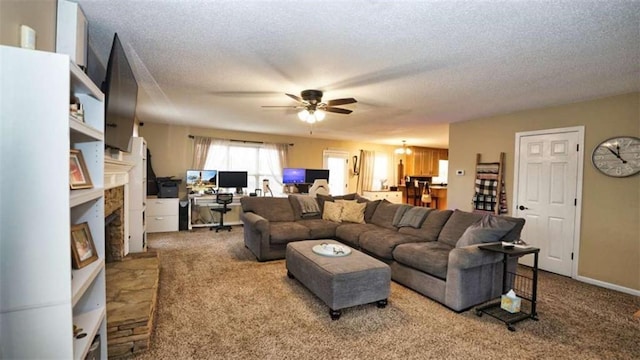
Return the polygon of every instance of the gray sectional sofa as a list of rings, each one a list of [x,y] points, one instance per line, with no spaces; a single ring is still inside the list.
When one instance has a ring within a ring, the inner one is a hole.
[[[457,210],[439,210],[380,201],[369,201],[352,193],[344,197],[317,196],[319,213],[304,212],[299,196],[281,197],[246,197],[241,199],[245,246],[261,261],[283,259],[288,242],[313,239],[334,239],[386,262],[391,268],[393,280],[445,305],[455,311],[461,311],[500,296],[502,288],[502,254],[480,250],[477,246],[489,242],[518,240],[524,224],[524,219],[505,216],[484,215]],[[364,221],[360,223],[331,221],[322,218],[325,201],[350,200],[364,204]],[[512,270],[517,266],[514,258],[507,266]]]

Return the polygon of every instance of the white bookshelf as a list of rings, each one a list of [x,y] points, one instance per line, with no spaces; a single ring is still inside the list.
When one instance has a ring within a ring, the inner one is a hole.
[[[0,46],[0,116],[0,160],[3,170],[0,174],[0,358],[51,358],[84,359],[95,335],[101,334],[101,357],[107,359],[105,280],[104,195],[104,145],[102,128],[104,123],[104,96],[85,74],[65,55],[4,46]],[[98,254],[98,260],[81,269],[72,270],[70,235],[71,225],[87,222]],[[70,148],[81,149],[93,184],[93,189],[69,190],[69,152]],[[69,116],[69,94],[79,98],[85,108],[85,123]],[[81,339],[74,339],[73,324],[81,327],[87,336]],[[37,205],[24,199],[38,199]]]

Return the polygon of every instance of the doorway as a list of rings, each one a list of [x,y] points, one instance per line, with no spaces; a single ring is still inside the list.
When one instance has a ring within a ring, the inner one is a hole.
[[[346,194],[348,187],[348,164],[349,154],[347,151],[333,150],[323,150],[323,166],[325,169],[329,169],[329,183],[330,193],[333,195],[338,196]]]
[[[514,190],[513,216],[527,219],[522,232],[522,239],[533,246],[540,248],[539,265],[540,269],[567,276],[576,277],[577,273],[580,224],[583,169],[584,126],[516,133],[515,145]],[[531,267],[532,261],[525,256],[520,262]]]

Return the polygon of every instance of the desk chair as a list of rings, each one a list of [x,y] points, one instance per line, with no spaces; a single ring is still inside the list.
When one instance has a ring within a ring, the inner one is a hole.
[[[231,210],[227,207],[233,200],[233,193],[216,193],[216,203],[222,205],[222,207],[216,208],[211,208],[211,210],[220,213],[220,221],[218,225],[210,228],[210,230],[215,228],[217,233],[220,230],[226,230],[231,231],[232,227],[228,225],[224,225],[224,214]]]

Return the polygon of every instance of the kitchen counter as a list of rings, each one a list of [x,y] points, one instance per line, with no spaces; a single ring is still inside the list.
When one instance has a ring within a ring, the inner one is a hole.
[[[436,185],[430,186],[432,199],[432,202],[431,206],[435,206],[435,208],[442,210],[447,209],[447,186]],[[407,189],[405,185],[401,185],[397,187],[402,193],[403,202],[413,205],[412,201],[411,199],[407,200]]]

